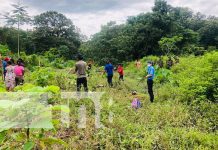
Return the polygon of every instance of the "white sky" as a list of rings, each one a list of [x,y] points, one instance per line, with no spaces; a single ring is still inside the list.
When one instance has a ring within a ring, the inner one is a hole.
[[[33,16],[39,14],[48,10],[54,10],[64,14],[69,18],[72,19],[73,23],[79,28],[80,28],[81,32],[89,37],[94,34],[101,30],[101,25],[108,24],[106,23],[110,21],[115,21],[119,24],[125,22],[128,16],[133,16],[143,12],[150,12],[154,4],[154,0],[20,0],[24,5],[28,6],[28,13]],[[174,6],[187,7],[191,8],[195,12],[200,12],[207,15],[213,15],[218,16],[218,0],[167,0],[170,5]],[[0,13],[4,13],[11,10],[13,8],[9,5],[15,3],[19,0],[0,0]],[[4,26],[4,21],[0,18],[0,26]]]

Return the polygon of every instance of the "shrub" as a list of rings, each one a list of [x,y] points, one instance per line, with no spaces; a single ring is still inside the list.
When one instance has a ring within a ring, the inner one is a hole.
[[[7,45],[1,45],[0,43],[0,52],[2,56],[7,56],[10,51],[9,50]]]
[[[218,59],[217,61],[218,56],[218,52],[212,52],[214,53],[209,53],[204,56],[196,58],[192,57],[188,57],[183,59],[180,64],[177,65],[172,69],[173,73],[172,77],[175,81],[177,84],[179,88],[179,92],[182,96],[181,98],[186,101],[197,100],[203,100],[208,99],[214,101],[215,101],[215,97],[217,96],[217,91],[215,90],[217,86],[217,80],[218,80],[217,76],[217,72],[215,68],[217,67]]]

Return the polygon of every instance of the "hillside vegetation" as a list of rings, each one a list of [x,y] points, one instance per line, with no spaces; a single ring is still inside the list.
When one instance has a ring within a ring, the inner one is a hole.
[[[145,73],[146,60],[154,60],[158,58],[154,56],[145,57],[141,60],[143,67],[139,70],[135,69],[134,62],[125,63],[125,82],[118,83],[118,74],[114,75],[114,88],[109,88],[106,83],[106,78],[101,73],[102,68],[97,66],[92,69],[88,81],[90,90],[98,92],[106,92],[101,99],[101,116],[100,120],[104,127],[99,129],[95,129],[95,108],[93,103],[87,99],[78,100],[70,99],[69,110],[65,107],[65,111],[70,112],[70,127],[66,128],[60,121],[60,109],[65,100],[60,98],[60,91],[75,91],[75,75],[67,73],[70,68],[66,66],[62,69],[58,69],[52,66],[40,67],[35,66],[30,69],[25,76],[26,83],[22,86],[15,87],[15,91],[38,92],[50,92],[54,94],[48,103],[52,104],[54,129],[30,129],[30,137],[27,139],[26,129],[15,129],[1,130],[0,135],[0,139],[1,149],[29,149],[45,149],[49,148],[58,149],[218,149],[217,125],[218,121],[217,113],[218,109],[217,102],[218,93],[217,89],[218,83],[218,76],[217,72],[218,64],[218,52],[215,51],[199,57],[191,56],[187,56],[180,58],[180,63],[176,65],[170,70],[157,68],[154,88],[155,90],[155,102],[151,105],[146,90],[146,81],[141,79]],[[77,125],[78,121],[78,110],[81,105],[85,105],[87,113],[87,124],[85,129],[79,129]],[[137,110],[131,109],[131,102],[133,97],[130,93],[136,89],[143,106]],[[114,114],[112,123],[109,118],[111,112]],[[1,83],[1,91],[4,92],[4,85]],[[112,102],[109,101],[112,97]],[[104,87],[98,86],[103,85]]]

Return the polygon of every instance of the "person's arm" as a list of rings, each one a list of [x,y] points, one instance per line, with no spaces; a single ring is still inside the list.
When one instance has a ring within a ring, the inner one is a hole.
[[[148,72],[148,76],[147,74],[146,78],[152,77],[154,74],[154,69],[150,69]]]
[[[107,71],[107,66],[104,67],[103,76]]]
[[[22,73],[24,77],[25,70],[23,66]]]

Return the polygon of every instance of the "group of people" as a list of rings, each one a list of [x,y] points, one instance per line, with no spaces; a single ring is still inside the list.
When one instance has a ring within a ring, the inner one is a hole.
[[[86,71],[90,72],[91,68],[91,64],[87,64],[83,59],[82,55],[78,55],[78,60],[75,66],[75,71],[73,72],[77,74],[77,90],[78,92],[81,90],[82,84],[86,93],[87,91],[88,93],[88,89],[87,78]],[[107,81],[110,87],[113,87],[113,81],[112,81],[114,73],[115,68],[114,67],[111,63],[112,62],[108,61],[104,68],[104,75],[106,72],[107,76]],[[123,64],[119,64],[117,68],[117,70],[120,76],[119,75],[119,80],[122,81],[124,81],[124,71],[122,65]]]
[[[22,85],[24,82],[24,63],[22,59],[18,59],[15,65],[15,60],[11,58],[7,57],[2,60],[2,69],[3,79],[5,83],[6,89],[8,92],[13,91],[14,87],[20,85]]]
[[[83,84],[84,87],[85,92],[88,92],[87,75],[86,77],[87,64],[83,59],[82,55],[78,55],[78,61],[75,66],[75,71],[73,72],[77,74],[77,90],[79,93]],[[103,74],[107,73],[107,81],[109,86],[112,87],[113,87],[113,81],[112,81],[114,74],[114,70],[117,70],[117,71],[119,74],[119,79],[120,81],[124,81],[124,70],[122,64],[119,64],[117,68],[117,69],[115,69],[115,68],[109,60],[108,60],[106,65],[105,65]],[[153,104],[154,99],[153,88],[153,81],[155,73],[155,70],[153,66],[153,62],[149,61],[147,64],[147,75],[144,77],[147,79],[148,91],[150,98],[150,100]],[[142,67],[141,66],[141,64],[139,60],[138,59],[136,66],[138,68]]]
[[[172,57],[169,56],[167,61],[166,62],[166,67],[167,69],[171,69],[171,68],[174,64],[178,64],[179,63],[179,59],[178,56],[174,56],[173,58],[175,59],[173,61]],[[165,67],[164,66],[164,63],[163,58],[161,55],[158,61],[157,60],[157,65],[161,68]]]

